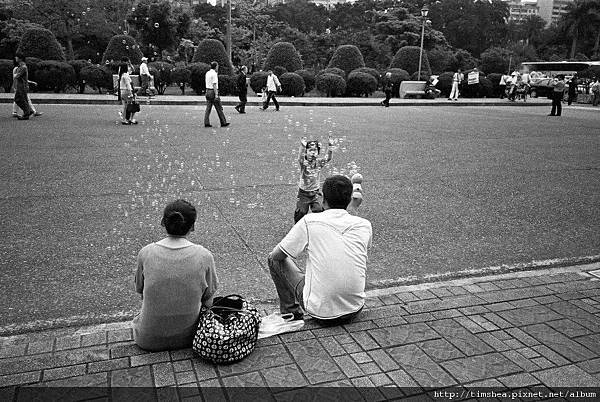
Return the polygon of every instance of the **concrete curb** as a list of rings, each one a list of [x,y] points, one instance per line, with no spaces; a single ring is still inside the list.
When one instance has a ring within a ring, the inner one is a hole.
[[[593,264],[600,265],[600,255],[591,256],[562,258],[488,267],[476,269],[430,275],[420,278],[415,277],[401,278],[395,280],[372,282],[367,284],[367,297],[376,297],[390,295],[403,291],[419,290],[466,283],[470,284],[499,277],[506,279],[527,276],[540,276],[552,269],[554,273],[565,272],[580,272]],[[0,336],[10,336],[27,333],[53,330],[61,328],[101,325],[132,320],[139,310],[135,309],[108,314],[97,314],[79,315],[49,320],[35,321],[23,324],[11,324],[0,327]],[[276,300],[249,300],[261,311],[276,311],[278,307]]]

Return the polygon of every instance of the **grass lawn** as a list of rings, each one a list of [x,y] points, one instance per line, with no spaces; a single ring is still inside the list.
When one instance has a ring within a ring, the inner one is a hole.
[[[577,111],[561,120],[547,120],[545,108],[460,108],[292,107],[262,112],[253,106],[246,115],[236,115],[232,107],[225,108],[233,125],[221,130],[213,111],[213,129],[202,128],[203,106],[142,106],[139,126],[122,126],[117,122],[116,107],[43,105],[44,116],[25,122],[0,117],[3,146],[0,152],[0,210],[3,217],[0,272],[4,311],[0,326],[37,320],[128,314],[140,305],[133,291],[134,260],[140,247],[165,235],[159,224],[164,204],[181,196],[198,206],[198,221],[191,239],[213,251],[221,284],[220,294],[240,293],[254,300],[274,301],[276,296],[266,266],[266,255],[292,226],[299,173],[296,162],[299,139],[305,135],[325,141],[329,133],[340,142],[324,175],[363,173],[365,201],[359,214],[373,222],[374,234],[368,273],[369,286],[385,286],[409,277],[539,259],[599,254],[600,246],[598,234],[600,186],[598,169],[600,135],[595,114]]]

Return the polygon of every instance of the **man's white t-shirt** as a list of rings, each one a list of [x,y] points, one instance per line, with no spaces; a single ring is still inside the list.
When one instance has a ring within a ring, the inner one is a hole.
[[[274,74],[272,74],[267,77],[267,90],[270,91],[277,91],[277,89],[280,85],[280,83],[276,75]]]
[[[149,66],[145,63],[141,63],[140,66],[140,74],[141,76],[145,75],[148,76],[150,75],[148,67]]]
[[[214,89],[213,84],[216,83],[216,87],[218,90],[218,75],[216,71],[212,69],[211,69],[206,73],[205,78],[205,85],[206,89]]]
[[[332,319],[359,311],[364,306],[366,275],[367,251],[371,244],[372,236],[372,226],[368,220],[350,214],[344,209],[328,209],[320,213],[314,213],[304,216],[290,231],[279,244],[279,248],[287,255],[296,259],[303,250],[307,249],[308,255],[303,293],[304,304],[307,314],[320,319]]]

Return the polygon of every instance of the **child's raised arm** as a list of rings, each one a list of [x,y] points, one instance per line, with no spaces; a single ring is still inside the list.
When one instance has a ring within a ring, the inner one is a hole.
[[[331,137],[329,137],[328,142],[328,148],[326,158],[326,162],[328,162],[332,160],[333,149],[334,145],[333,141]]]
[[[300,143],[298,154],[298,162],[301,166],[303,163],[305,158],[307,139],[306,141],[306,137],[302,137]]]

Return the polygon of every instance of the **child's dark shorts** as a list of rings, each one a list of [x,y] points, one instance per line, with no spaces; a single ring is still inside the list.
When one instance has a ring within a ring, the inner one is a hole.
[[[297,203],[295,212],[294,217],[295,222],[298,222],[303,216],[307,214],[310,208],[313,213],[319,212],[323,212],[322,199],[322,192],[317,190],[313,191],[306,191],[299,188],[297,199]]]

